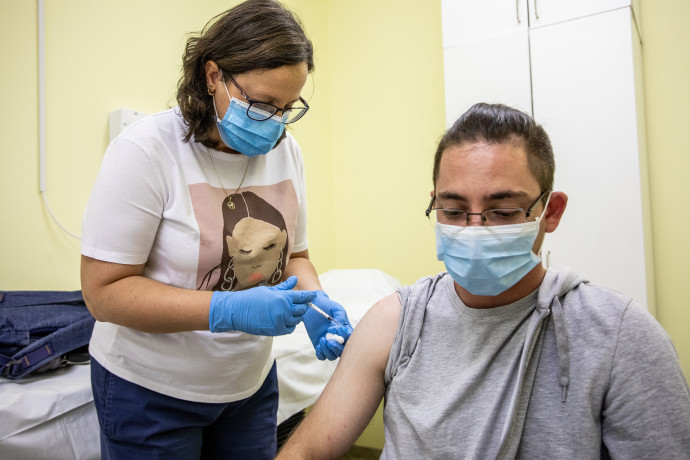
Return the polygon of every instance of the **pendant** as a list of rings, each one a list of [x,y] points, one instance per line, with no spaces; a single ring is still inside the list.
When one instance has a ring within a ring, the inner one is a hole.
[[[227,207],[231,210],[233,210],[235,209],[235,205],[234,204],[231,200],[230,198],[227,203]]]

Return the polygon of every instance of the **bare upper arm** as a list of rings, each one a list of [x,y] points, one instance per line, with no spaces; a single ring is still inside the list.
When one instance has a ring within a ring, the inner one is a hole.
[[[106,262],[82,256],[81,270],[82,290],[86,305],[97,320],[122,325],[145,332],[156,333],[165,333],[195,330],[207,330],[210,303],[212,292],[180,288],[150,279],[143,276],[144,265],[128,265]]]
[[[345,368],[353,367],[358,369],[362,367],[359,363],[366,363],[370,373],[380,378],[383,386],[383,376],[394,338],[397,332],[401,308],[401,304],[396,292],[378,301],[364,316],[357,326],[348,342],[339,365]],[[346,354],[359,355],[356,361],[346,356]]]
[[[137,276],[142,274],[144,269],[144,264],[134,265],[129,265],[107,262],[81,255],[81,279],[82,285],[87,284],[89,288],[95,288],[102,287],[129,276]]]
[[[144,269],[144,264],[136,265],[129,265],[107,262],[81,255],[80,271],[82,292],[87,306],[93,315],[98,318],[96,307],[101,303],[96,300],[104,295],[107,287],[118,281],[131,276],[142,276]]]
[[[312,410],[281,452],[281,458],[339,458],[354,442],[370,421],[385,393],[384,374],[391,348],[398,328],[401,306],[398,296],[394,293],[378,302],[369,310],[358,324],[346,345],[342,356],[332,377]]]

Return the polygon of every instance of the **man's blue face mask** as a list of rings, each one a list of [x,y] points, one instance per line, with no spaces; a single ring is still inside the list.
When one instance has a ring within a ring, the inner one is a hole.
[[[258,121],[250,118],[246,113],[250,105],[230,96],[226,86],[226,92],[230,100],[230,104],[222,120],[218,117],[218,113],[214,103],[217,127],[222,141],[229,147],[247,156],[252,157],[265,154],[272,150],[283,133],[284,127],[283,119],[275,115],[263,121]]]
[[[479,226],[461,227],[436,223],[437,259],[443,261],[453,280],[473,295],[495,296],[505,291],[516,284],[540,262],[541,258],[532,252],[540,227],[540,222],[546,211],[548,200],[542,213],[535,221],[518,224],[491,227]]]

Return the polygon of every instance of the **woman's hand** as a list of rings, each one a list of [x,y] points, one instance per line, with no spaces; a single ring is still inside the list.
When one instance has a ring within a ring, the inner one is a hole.
[[[314,300],[316,296],[315,291],[295,291],[291,289],[297,284],[297,277],[292,276],[278,285],[271,287],[263,286],[235,292],[229,291],[214,291],[211,301],[209,315],[209,327],[211,332],[240,331],[255,335],[270,336],[277,336],[291,333],[302,319],[308,307],[306,303]]]
[[[342,353],[345,343],[351,334],[353,330],[346,313],[343,307],[329,298],[324,291],[315,291],[316,296],[313,303],[326,313],[332,317],[343,326],[338,326],[327,319],[314,310],[310,309],[304,314],[303,320],[308,333],[316,352],[317,358],[321,360],[327,359],[334,360],[339,357]],[[327,337],[329,333],[342,337],[343,343]]]

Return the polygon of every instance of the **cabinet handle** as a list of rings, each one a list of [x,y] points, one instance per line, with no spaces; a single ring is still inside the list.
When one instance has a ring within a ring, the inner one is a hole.
[[[534,7],[535,17],[538,21],[539,18],[538,11],[537,3],[538,5],[538,0],[534,0]]]
[[[519,1],[521,0],[516,0],[516,13],[517,23],[520,24],[521,24],[521,21],[519,11]]]

